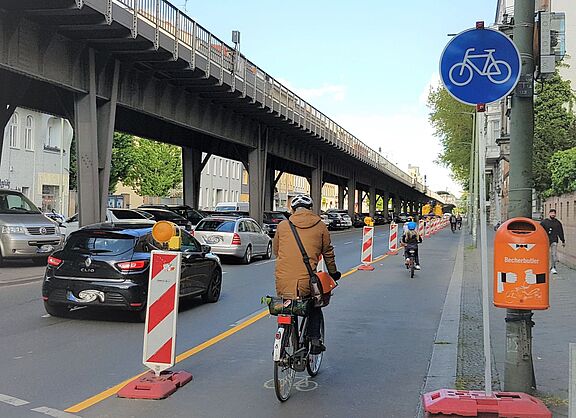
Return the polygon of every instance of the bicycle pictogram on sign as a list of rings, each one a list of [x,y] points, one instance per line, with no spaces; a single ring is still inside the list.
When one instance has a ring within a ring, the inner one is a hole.
[[[475,72],[480,76],[486,76],[492,83],[499,84],[505,83],[510,79],[512,72],[510,65],[505,60],[496,60],[494,57],[495,49],[488,49],[484,50],[485,54],[472,54],[476,48],[469,48],[466,51],[462,62],[456,63],[450,68],[449,75],[450,81],[457,86],[467,86],[472,80]],[[481,70],[475,63],[474,59],[485,59]]]

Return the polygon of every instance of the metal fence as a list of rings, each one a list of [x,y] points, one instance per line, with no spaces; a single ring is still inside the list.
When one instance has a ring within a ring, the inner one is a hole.
[[[157,29],[155,43],[157,47],[160,31],[174,40],[174,54],[177,58],[180,44],[185,46],[191,50],[189,61],[192,69],[196,67],[196,53],[207,59],[206,71],[208,76],[213,75],[223,83],[224,71],[231,76],[234,89],[238,79],[243,83],[243,94],[247,95],[247,86],[253,90],[252,99],[263,97],[261,102],[263,107],[268,107],[284,117],[369,165],[382,171],[391,173],[398,179],[422,192],[426,191],[424,186],[358,139],[251,62],[244,56],[202,27],[166,0],[113,0],[113,2],[134,13],[133,36],[137,36],[138,20],[146,22]],[[209,74],[212,63],[219,69],[220,74]]]

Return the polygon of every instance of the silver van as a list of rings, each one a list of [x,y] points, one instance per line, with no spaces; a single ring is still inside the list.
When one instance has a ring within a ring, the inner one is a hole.
[[[45,264],[48,256],[53,251],[62,248],[63,238],[57,224],[48,218],[27,198],[21,192],[6,190],[0,190],[0,264],[6,259],[32,260],[36,264],[40,265]]]

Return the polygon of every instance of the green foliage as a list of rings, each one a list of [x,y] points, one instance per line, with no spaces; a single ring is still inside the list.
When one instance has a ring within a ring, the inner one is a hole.
[[[182,171],[181,152],[180,148],[176,146],[139,138],[134,138],[133,163],[126,180],[126,184],[134,188],[139,195],[144,196],[152,196],[167,197],[171,189],[177,186],[182,180]]]
[[[438,161],[445,166],[451,169],[453,177],[457,181],[466,189],[469,180],[470,160],[470,151],[473,132],[473,123],[472,114],[475,110],[473,106],[466,105],[459,102],[450,95],[445,88],[441,86],[431,90],[428,96],[428,106],[431,110],[429,119],[434,129],[434,135],[439,138],[443,147],[443,151],[438,157]]]
[[[556,152],[568,149],[576,146],[576,127],[573,109],[575,98],[570,86],[570,81],[562,80],[558,73],[543,84],[538,84],[536,88],[536,94],[534,106],[535,118],[533,172],[535,189],[541,193],[552,187],[551,162],[552,155]]]
[[[559,195],[576,191],[576,147],[563,151],[558,151],[552,155],[549,165],[549,170],[551,174],[551,195]]]
[[[109,193],[114,193],[117,183],[121,181],[125,181],[128,178],[131,167],[132,168],[135,161],[134,148],[134,140],[133,136],[124,133],[114,132],[111,166],[109,189]]]

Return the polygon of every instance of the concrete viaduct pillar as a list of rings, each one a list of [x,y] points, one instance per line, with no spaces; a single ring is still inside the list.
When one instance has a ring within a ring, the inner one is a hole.
[[[200,183],[202,171],[209,160],[212,154],[207,154],[202,160],[202,151],[195,148],[182,146],[183,188],[183,198],[184,204],[188,205],[195,209],[199,209],[200,187]]]
[[[337,205],[338,209],[342,209],[344,208],[345,192],[345,188],[342,183],[339,183],[338,186],[338,201]]]
[[[383,202],[383,212],[382,212],[384,217],[387,218],[389,213],[389,207],[388,209],[389,199],[390,197],[389,192],[385,192],[380,196],[382,196]]]
[[[348,179],[347,192],[348,206],[348,213],[352,219],[354,218],[356,194],[356,182],[354,176],[352,176],[352,177]]]
[[[376,205],[377,201],[376,196],[376,190],[375,186],[371,186],[369,192],[369,213],[370,217],[374,218],[376,210]]]
[[[74,100],[74,126],[77,145],[79,222],[81,226],[106,220],[105,219],[108,197],[109,181],[118,89],[119,71],[120,61],[114,61],[109,99],[98,105],[96,99],[96,66],[94,49],[89,48],[88,53],[88,93],[76,94]]]
[[[248,158],[249,184],[249,208],[250,216],[261,225],[263,221],[264,202],[265,190],[265,184],[267,161],[268,137],[269,133],[266,127],[259,125],[258,129],[257,148],[253,150],[249,151]]]
[[[321,156],[318,156],[317,168],[312,169],[312,175],[310,184],[311,196],[314,203],[313,209],[313,213],[320,214],[322,203],[322,197],[323,175],[323,161]]]

